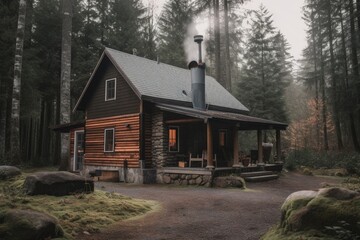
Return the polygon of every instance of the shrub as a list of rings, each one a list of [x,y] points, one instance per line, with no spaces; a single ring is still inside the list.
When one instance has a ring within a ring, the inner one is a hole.
[[[351,174],[355,174],[360,175],[360,154],[352,152],[318,152],[307,149],[303,149],[299,150],[295,150],[290,152],[287,158],[285,163],[285,167],[289,170],[293,170],[302,166],[319,169],[320,168],[343,168],[347,170]]]

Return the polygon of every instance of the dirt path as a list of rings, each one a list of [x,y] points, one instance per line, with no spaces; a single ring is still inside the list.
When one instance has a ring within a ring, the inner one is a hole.
[[[181,187],[161,185],[142,185],[138,186],[115,183],[97,183],[97,187],[104,186],[106,191],[114,191],[131,197],[155,200],[161,203],[162,210],[148,214],[144,218],[119,222],[100,233],[89,236],[80,236],[84,239],[90,240],[101,239],[146,239],[150,240],[161,239],[231,239],[244,240],[257,239],[268,230],[268,228],[277,223],[281,217],[279,209],[287,196],[294,191],[320,188],[322,182],[333,183],[338,183],[339,179],[298,175],[294,173],[288,173],[277,180],[261,183],[247,183],[248,190],[230,189],[219,189],[196,187]]]

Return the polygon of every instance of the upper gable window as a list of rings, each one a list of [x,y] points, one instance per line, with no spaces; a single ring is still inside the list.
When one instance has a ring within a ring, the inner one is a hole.
[[[105,101],[115,100],[116,98],[116,78],[114,78],[106,80],[105,85]]]

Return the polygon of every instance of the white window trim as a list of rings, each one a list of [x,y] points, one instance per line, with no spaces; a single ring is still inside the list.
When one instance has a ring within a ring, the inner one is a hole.
[[[115,128],[107,128],[105,129],[104,130],[104,152],[115,152]],[[112,130],[113,132],[113,142],[112,151],[106,151],[106,131],[109,131],[107,130]]]
[[[105,101],[109,101],[116,100],[116,91],[117,87],[116,89],[117,83],[116,78],[110,78],[112,79],[107,79],[105,82]],[[107,95],[108,91],[107,90],[108,83],[109,81],[113,81],[115,82],[114,89],[114,97],[112,98],[108,98]]]
[[[84,135],[84,130],[77,130],[75,131],[74,132],[74,144],[73,149],[74,147],[73,164],[73,171],[76,171],[75,166],[76,168],[76,161],[75,163],[76,158],[77,148],[76,150],[77,146],[77,136],[76,138],[77,133],[81,133],[81,131]],[[85,135],[84,137],[84,145],[85,143]]]
[[[177,139],[176,141],[177,143],[177,150],[175,151],[170,150],[170,145],[168,142],[168,151],[171,152],[178,152],[180,151],[179,138],[180,134],[180,130],[179,126],[169,126],[168,131],[171,129],[172,129],[176,128],[177,130],[177,137],[176,135]]]

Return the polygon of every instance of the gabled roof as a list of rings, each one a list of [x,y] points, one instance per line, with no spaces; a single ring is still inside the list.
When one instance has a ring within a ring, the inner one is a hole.
[[[99,66],[105,55],[107,56],[132,88],[139,98],[145,100],[150,99],[155,102],[163,100],[168,100],[181,103],[191,103],[191,75],[190,70],[181,68],[140,57],[112,49],[106,48],[76,105],[74,111],[79,107],[85,94],[93,80],[94,74]],[[247,113],[249,110],[233,96],[212,77],[206,76],[205,82],[206,104],[219,108],[225,111],[231,111]]]

